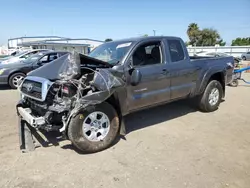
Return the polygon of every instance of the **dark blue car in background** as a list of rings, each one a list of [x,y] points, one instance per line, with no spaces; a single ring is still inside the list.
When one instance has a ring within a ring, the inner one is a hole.
[[[8,85],[12,88],[15,89],[17,88],[19,83],[23,80],[27,73],[42,66],[43,65],[52,61],[68,53],[69,52],[61,51],[46,51],[35,54],[24,60],[13,63],[7,64],[0,64],[0,84],[3,85]]]

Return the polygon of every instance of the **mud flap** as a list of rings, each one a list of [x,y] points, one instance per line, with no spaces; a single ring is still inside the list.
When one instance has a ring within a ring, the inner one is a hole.
[[[24,153],[31,151],[34,151],[35,149],[35,145],[31,130],[25,121],[23,121],[19,116],[18,120],[19,132],[19,138],[20,150]]]
[[[124,118],[121,118],[120,132],[120,135],[125,136],[126,134],[126,130],[125,125]]]
[[[38,147],[49,147],[50,145],[57,146],[60,144],[57,142],[64,139],[61,135],[50,135],[49,132],[38,130],[32,127],[25,121],[20,118],[18,119],[19,133],[19,140],[20,150],[24,153],[30,152],[35,150]],[[59,140],[58,136],[61,138]]]

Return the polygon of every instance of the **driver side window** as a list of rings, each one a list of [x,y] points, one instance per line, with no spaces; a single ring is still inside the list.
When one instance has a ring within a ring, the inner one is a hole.
[[[43,63],[47,63],[48,61],[48,57],[50,56],[46,55],[40,59],[39,62],[43,64]]]
[[[49,62],[56,60],[58,57],[58,55],[56,54],[50,54],[49,58],[48,59]]]
[[[133,66],[144,66],[156,64],[161,64],[162,62],[162,52],[161,43],[160,41],[158,42],[153,42],[147,43],[137,47],[137,48],[133,54],[132,57]]]

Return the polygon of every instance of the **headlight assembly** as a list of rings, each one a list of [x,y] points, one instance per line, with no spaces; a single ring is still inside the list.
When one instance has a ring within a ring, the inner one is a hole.
[[[8,64],[9,62],[9,60],[4,60],[6,61],[2,61],[1,64]]]
[[[0,75],[2,75],[6,69],[2,68],[4,69],[0,69]]]

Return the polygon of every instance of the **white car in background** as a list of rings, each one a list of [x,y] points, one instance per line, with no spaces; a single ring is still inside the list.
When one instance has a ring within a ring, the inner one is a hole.
[[[198,52],[193,55],[197,56],[210,57],[224,57],[231,56],[225,53],[219,52],[212,52],[200,51],[202,52]]]
[[[15,63],[19,61],[24,60],[31,56],[40,52],[50,51],[52,50],[44,49],[36,49],[34,50],[29,50],[23,51],[14,55],[15,56],[10,56],[6,58],[2,59],[0,63],[2,64],[6,64]]]
[[[198,52],[194,54],[194,56],[207,57],[225,57],[232,56],[225,53],[219,52],[212,52],[200,51],[202,52]],[[240,63],[242,59],[239,57],[234,57],[234,63],[236,64]]]
[[[250,60],[250,50],[249,52],[243,53],[241,56],[243,60]]]

